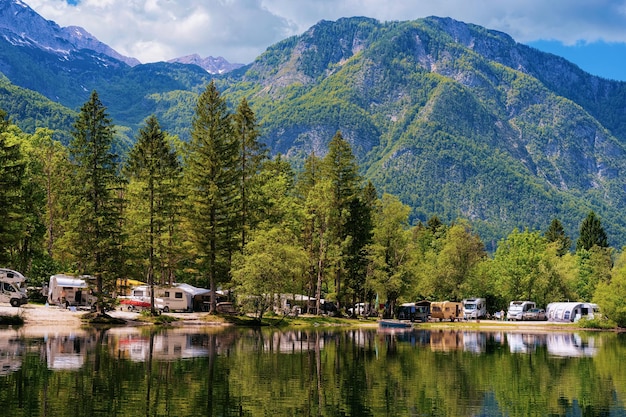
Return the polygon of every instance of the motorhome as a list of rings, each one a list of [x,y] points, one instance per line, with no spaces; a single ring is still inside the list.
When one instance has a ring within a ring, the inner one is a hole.
[[[28,302],[28,298],[25,289],[26,278],[20,273],[10,269],[0,268],[0,302],[7,303],[14,307],[18,307]]]
[[[439,302],[432,302],[430,306],[431,316],[432,319],[436,319],[440,321],[444,320],[448,320],[452,321],[459,320],[463,317],[463,307],[462,303],[458,302],[444,301]]]
[[[48,289],[48,304],[62,306],[66,308],[73,307],[85,307],[83,306],[93,307],[98,299],[92,293],[92,288],[88,281],[92,278],[88,276],[82,276],[78,277],[62,274],[57,274],[50,277]]]
[[[519,321],[523,320],[524,313],[527,313],[530,309],[536,308],[536,304],[531,301],[511,301],[508,308],[506,319],[509,321]]]
[[[595,317],[599,317],[600,313],[598,305],[596,304],[584,302],[556,302],[548,304],[546,311],[547,321],[568,322],[576,322],[584,317],[591,319]]]
[[[486,300],[483,298],[471,298],[463,300],[463,316],[465,320],[478,319],[486,317],[487,311]]]

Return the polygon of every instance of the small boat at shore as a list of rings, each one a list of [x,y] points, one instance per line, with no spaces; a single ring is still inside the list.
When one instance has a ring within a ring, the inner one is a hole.
[[[410,322],[391,319],[390,319],[379,320],[379,327],[384,328],[412,328],[414,324]]]

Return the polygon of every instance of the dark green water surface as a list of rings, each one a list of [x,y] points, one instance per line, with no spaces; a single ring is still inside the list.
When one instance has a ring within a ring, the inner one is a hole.
[[[0,329],[0,416],[302,416],[626,416],[626,336],[614,333],[579,333],[552,331],[537,333],[410,330],[401,332],[377,329],[332,330],[264,330],[199,327],[152,332],[136,328],[67,332],[52,328],[33,334],[20,330]]]

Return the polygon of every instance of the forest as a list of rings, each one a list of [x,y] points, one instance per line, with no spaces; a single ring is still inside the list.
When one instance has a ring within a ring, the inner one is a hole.
[[[317,299],[331,300],[342,310],[358,301],[384,304],[389,315],[400,302],[423,300],[459,300],[473,296],[486,297],[492,312],[505,308],[512,299],[531,299],[541,307],[555,301],[580,300],[597,302],[605,316],[620,326],[626,325],[626,253],[610,246],[600,218],[591,210],[580,222],[580,235],[574,243],[566,234],[559,219],[546,219],[547,230],[514,229],[489,252],[467,218],[443,224],[436,215],[425,222],[410,223],[410,208],[392,194],[379,195],[372,183],[364,180],[350,145],[339,130],[332,138],[324,157],[311,153],[297,171],[281,154],[271,157],[261,141],[258,121],[244,97],[233,112],[212,81],[198,97],[188,142],[161,129],[157,116],[147,117],[127,155],[115,155],[116,127],[95,90],[76,116],[67,147],[57,140],[54,129],[38,128],[33,134],[25,133],[9,120],[4,110],[0,116],[0,264],[24,272],[31,286],[42,286],[52,274],[63,273],[94,276],[101,313],[119,278],[131,278],[157,285],[185,282],[206,288],[231,290],[243,307],[256,312],[259,318],[271,310],[273,294],[305,294]],[[210,310],[215,311],[216,300],[213,296]]]

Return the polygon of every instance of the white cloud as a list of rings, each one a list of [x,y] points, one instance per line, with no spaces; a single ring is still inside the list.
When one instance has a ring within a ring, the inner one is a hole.
[[[29,5],[46,19],[53,20],[62,26],[75,25],[83,27],[103,42],[125,55],[136,57],[143,62],[163,60],[194,53],[204,56],[222,56],[232,62],[249,63],[269,46],[291,35],[300,34],[322,19],[335,20],[341,17],[366,16],[382,20],[412,20],[432,15],[445,16],[509,33],[516,41],[527,42],[542,39],[558,40],[569,44],[602,40],[609,42],[626,42],[626,6],[623,0],[443,0],[439,1],[425,0],[188,0],[80,0],[76,6],[69,6],[66,0],[25,0]]]

